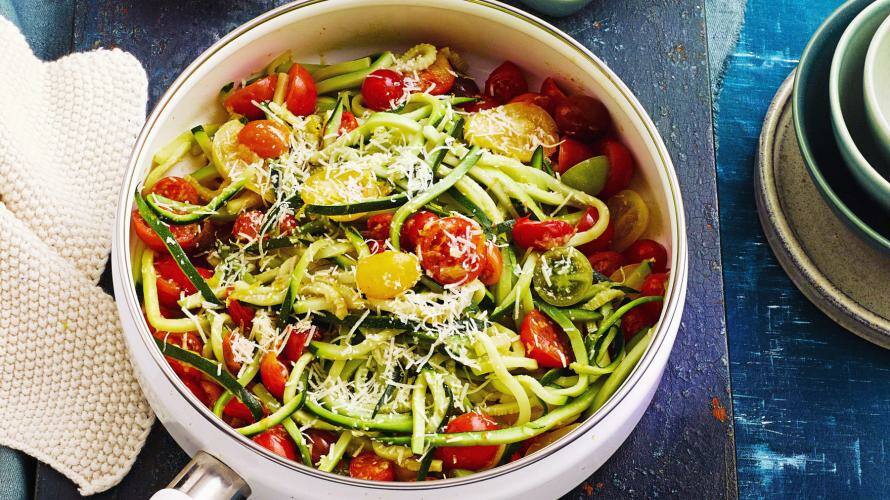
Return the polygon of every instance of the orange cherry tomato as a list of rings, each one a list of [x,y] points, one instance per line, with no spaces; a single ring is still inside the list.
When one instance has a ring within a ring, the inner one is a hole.
[[[526,357],[536,360],[541,368],[566,368],[572,360],[572,355],[564,335],[550,318],[537,310],[531,310],[523,319],[520,330],[520,338],[526,350]]]
[[[188,182],[181,178],[172,176],[161,179],[153,186],[150,192],[176,201],[195,204],[199,202],[199,196],[196,190]],[[203,241],[207,231],[211,230],[211,224],[208,219],[204,224],[172,225],[168,227],[175,239],[186,252],[198,248]],[[139,238],[150,248],[156,252],[167,253],[167,248],[162,240],[135,209],[131,217],[134,230]]]
[[[295,446],[286,432],[281,426],[276,426],[252,438],[253,441],[267,449],[283,457],[293,460],[297,460],[297,454]]]
[[[594,240],[577,248],[586,255],[596,252],[608,250],[611,246],[614,235],[614,225],[611,218],[606,228],[600,236]],[[577,232],[582,232],[592,228],[599,218],[598,211],[592,207],[588,207],[576,227]]]
[[[595,156],[594,149],[583,143],[567,137],[563,137],[559,146],[558,162],[556,169],[558,173],[563,173],[580,162],[589,158]]]
[[[198,192],[189,182],[182,178],[173,176],[169,176],[161,179],[154,185],[150,191],[155,194],[177,201],[186,203],[195,204],[199,203],[200,199]]]
[[[454,216],[432,220],[425,225],[420,232],[417,251],[422,266],[429,276],[441,284],[467,283],[477,278],[481,272],[484,259],[484,247],[485,239],[481,228],[474,221],[461,217]]]
[[[285,386],[289,373],[288,369],[278,358],[275,352],[271,351],[264,354],[260,366],[260,372],[262,383],[270,393],[280,400],[283,396],[285,390]]]
[[[625,259],[620,253],[613,251],[600,251],[586,255],[589,261],[594,270],[606,276],[610,276],[625,264]]]
[[[270,75],[234,91],[225,98],[224,107],[231,112],[243,115],[249,119],[259,119],[264,117],[264,112],[252,102],[262,103],[269,101],[273,98],[277,82],[277,75]]]
[[[338,136],[343,135],[350,132],[355,129],[359,126],[358,122],[354,114],[349,111],[343,111],[339,128],[338,129]]]
[[[422,91],[434,95],[442,95],[450,92],[456,80],[456,77],[446,56],[442,51],[438,51],[434,63],[426,69],[420,71],[418,74]]]
[[[238,133],[238,141],[262,158],[275,158],[280,156],[289,150],[289,138],[290,132],[285,126],[272,120],[255,120],[247,123]]]
[[[446,446],[435,448],[435,457],[443,461],[443,467],[450,469],[457,469],[478,470],[491,464],[498,451],[498,445],[489,446],[460,446],[450,447]],[[454,433],[497,430],[501,427],[488,416],[475,412],[469,412],[456,417],[449,422],[445,429],[445,433]]]
[[[224,333],[222,345],[223,356],[226,366],[230,373],[237,374],[241,368],[241,363],[235,360],[232,348],[232,342],[234,334],[230,332]]]
[[[360,455],[352,459],[349,464],[349,473],[350,477],[367,480],[380,481],[393,481],[395,478],[394,463],[379,456],[372,452],[365,452]]]
[[[305,68],[295,62],[288,73],[288,88],[285,100],[286,105],[289,111],[298,116],[306,116],[314,113],[317,99],[317,89],[313,78]]]
[[[600,143],[599,147],[602,152],[609,160],[609,173],[604,186],[598,197],[605,199],[627,188],[634,174],[635,169],[633,157],[627,147],[619,141],[614,139],[605,139]]]
[[[492,97],[502,104],[510,102],[514,98],[528,91],[528,86],[520,68],[514,63],[510,61],[506,61],[494,69],[487,79],[485,85],[485,95]]]
[[[545,250],[565,244],[574,233],[574,227],[570,224],[564,221],[557,219],[552,219],[544,221],[533,221],[526,217],[522,217],[517,219],[512,231],[514,242],[522,248],[534,248],[540,250]]]
[[[503,267],[503,260],[501,252],[497,245],[489,241],[485,245],[485,253],[483,265],[479,278],[484,285],[489,286],[496,284],[500,279]]]

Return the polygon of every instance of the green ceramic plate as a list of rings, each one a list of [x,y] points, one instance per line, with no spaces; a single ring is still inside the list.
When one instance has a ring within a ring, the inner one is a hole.
[[[867,118],[863,84],[866,56],[871,42],[880,25],[890,13],[890,0],[878,0],[860,12],[845,30],[834,51],[829,78],[829,93],[833,128],[838,147],[847,166],[864,190],[884,206],[885,214],[890,215],[890,181],[887,177],[888,169]],[[883,82],[886,87],[890,82]]]
[[[861,188],[846,168],[833,136],[829,98],[829,75],[833,52],[845,29],[858,13],[870,4],[872,0],[851,0],[834,12],[823,24],[810,41],[801,58],[795,78],[793,96],[794,125],[802,154],[811,177],[825,199],[838,216],[866,240],[885,251],[890,252],[890,218],[883,214],[883,209],[877,202],[864,195]]]

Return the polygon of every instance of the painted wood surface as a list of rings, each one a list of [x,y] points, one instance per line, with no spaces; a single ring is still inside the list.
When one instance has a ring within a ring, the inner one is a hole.
[[[638,96],[660,129],[676,164],[685,200],[691,246],[689,300],[680,333],[663,381],[648,412],[624,446],[600,471],[566,496],[571,499],[604,496],[612,498],[666,497],[720,498],[737,496],[736,475],[725,329],[711,113],[703,0],[596,0],[580,14],[553,21],[604,59]],[[232,28],[278,3],[265,1],[121,2],[109,0],[76,2],[73,50],[118,46],[135,54],[144,63],[150,79],[150,105],[154,103],[175,77],[197,54]],[[170,478],[187,459],[160,426],[154,431],[133,470],[120,486],[97,498],[143,498]],[[76,498],[74,486],[46,466],[39,466],[36,491],[38,498]]]
[[[882,350],[841,329],[806,300],[781,269],[771,253],[757,219],[752,186],[757,141],[764,116],[773,94],[795,65],[809,37],[832,10],[843,2],[836,0],[749,0],[746,24],[738,47],[730,59],[717,112],[718,164],[721,223],[738,466],[739,489],[743,498],[887,498],[890,487],[890,355],[890,351]]]

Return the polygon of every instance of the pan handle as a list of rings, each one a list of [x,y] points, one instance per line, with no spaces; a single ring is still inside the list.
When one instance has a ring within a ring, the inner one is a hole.
[[[191,460],[169,484],[166,488],[159,491],[152,496],[150,500],[240,500],[245,499],[251,494],[251,490],[247,483],[235,472],[216,458],[202,451],[198,451]]]

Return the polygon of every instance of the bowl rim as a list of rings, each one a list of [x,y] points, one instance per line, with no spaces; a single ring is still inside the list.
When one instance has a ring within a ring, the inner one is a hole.
[[[843,113],[840,95],[841,66],[848,53],[852,40],[864,24],[875,16],[880,14],[882,10],[890,8],[890,0],[877,0],[859,12],[845,29],[835,49],[832,59],[829,76],[829,98],[831,110],[831,119],[834,131],[838,137],[839,147],[847,150],[852,158],[852,166],[847,162],[849,168],[854,169],[865,176],[872,183],[872,187],[866,188],[869,192],[873,189],[878,190],[890,199],[890,181],[878,172],[864,156],[852,136]],[[860,91],[863,89],[851,89],[851,91]]]
[[[819,191],[834,210],[872,243],[890,252],[890,236],[886,236],[867,224],[847,206],[828,183],[813,152],[810,140],[806,133],[807,126],[803,117],[805,106],[803,102],[804,90],[804,82],[808,79],[814,60],[822,47],[825,38],[830,36],[836,24],[843,21],[849,10],[859,8],[859,4],[866,0],[851,0],[839,7],[822,23],[807,44],[799,60],[794,80],[792,99],[794,128],[805,164]]]
[[[881,24],[870,42],[865,61],[864,72],[864,97],[866,108],[866,112],[879,130],[876,135],[880,135],[885,141],[890,141],[890,117],[886,114],[878,99],[875,67],[877,66],[880,45],[886,41],[890,42],[890,16],[888,16]],[[883,149],[890,149],[889,145]],[[886,44],[890,48],[890,43]]]
[[[681,192],[673,163],[657,127],[631,91],[606,64],[585,47],[562,31],[534,15],[495,0],[448,0],[453,5],[469,3],[496,11],[492,15],[507,14],[513,22],[528,23],[575,51],[585,63],[597,69],[624,101],[625,111],[643,127],[640,131],[649,149],[657,154],[656,161],[662,172],[656,185],[666,191],[666,198],[673,208],[667,212],[671,221],[672,266],[671,281],[665,306],[649,346],[627,378],[601,408],[584,420],[578,428],[539,452],[519,460],[468,476],[420,483],[385,483],[355,479],[310,468],[298,462],[289,460],[259,446],[227,425],[195,398],[175,374],[154,342],[144,319],[134,321],[142,343],[137,346],[149,355],[179,395],[210,424],[251,452],[297,473],[350,486],[399,491],[428,491],[467,485],[509,474],[544,459],[585,435],[616,408],[632,391],[665,346],[670,350],[680,321],[685,302],[688,267],[685,215]],[[152,130],[160,124],[158,120],[170,100],[198,68],[219,51],[249,31],[278,17],[316,4],[333,2],[329,0],[297,0],[270,10],[233,29],[194,59],[177,77],[159,99],[136,139],[122,182],[114,236],[113,271],[126,293],[124,297],[117,297],[120,311],[134,317],[141,317],[141,309],[130,269],[130,213],[132,205],[132,187],[139,182],[136,178],[146,141]],[[137,349],[126,334],[130,354],[135,357]],[[378,0],[401,5],[406,0]]]

